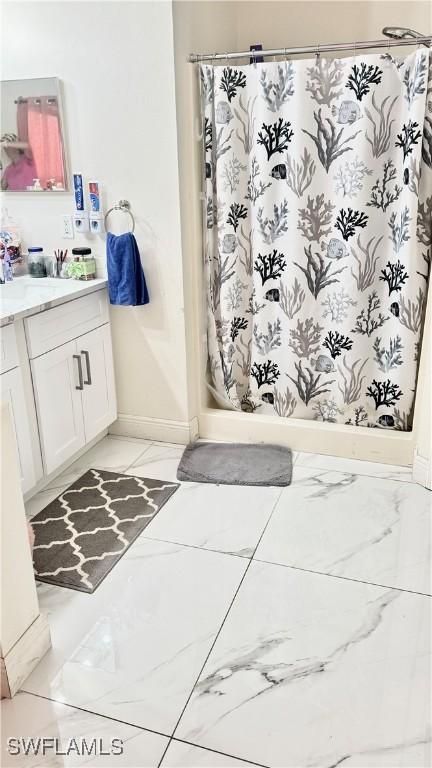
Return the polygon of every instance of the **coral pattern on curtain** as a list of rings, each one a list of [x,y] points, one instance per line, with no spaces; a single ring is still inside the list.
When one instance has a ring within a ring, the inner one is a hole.
[[[224,407],[371,427],[410,430],[432,245],[432,78],[428,51],[422,48],[402,59],[377,54],[345,59],[316,59],[237,66],[200,66],[205,160],[206,216],[205,262],[208,320],[209,380],[215,396]]]

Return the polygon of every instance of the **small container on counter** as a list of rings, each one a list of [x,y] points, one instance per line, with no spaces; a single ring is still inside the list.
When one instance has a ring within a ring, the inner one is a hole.
[[[66,249],[65,251],[58,249],[53,252],[53,256],[51,260],[50,267],[50,276],[57,278],[69,278],[70,276],[68,272],[69,262],[67,260],[68,250]]]
[[[31,277],[37,278],[46,277],[47,275],[47,266],[45,256],[42,247],[38,246],[28,247],[28,271]]]
[[[91,280],[96,278],[96,263],[94,258],[91,254],[91,248],[87,247],[72,248],[72,261],[69,263],[68,270],[69,275],[75,279],[82,280]]]
[[[69,260],[65,261],[61,264],[61,268],[59,277],[63,279],[69,279],[72,277],[69,273],[69,266],[70,262]]]

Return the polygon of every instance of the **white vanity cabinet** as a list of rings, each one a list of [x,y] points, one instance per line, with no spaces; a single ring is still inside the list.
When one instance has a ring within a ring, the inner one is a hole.
[[[21,477],[21,485],[24,494],[35,486],[42,476],[42,469],[41,462],[36,460],[37,454],[32,448],[32,434],[29,415],[27,407],[21,368],[19,364],[19,358],[15,330],[15,326],[11,324],[2,328],[0,338],[1,373],[0,378],[0,399],[9,404],[12,424],[15,436]]]
[[[41,443],[45,471],[48,475],[85,445],[85,438],[81,400],[81,392],[77,389],[78,379],[76,361],[73,357],[76,353],[76,341],[71,341],[32,361],[31,365]]]
[[[33,455],[31,436],[25,398],[24,390],[20,368],[17,367],[0,375],[0,400],[9,403],[12,422],[15,435],[21,478],[22,491],[25,493],[35,486],[41,476],[40,468],[36,466]]]
[[[25,320],[27,341],[31,359],[31,368],[38,420],[44,468],[48,476],[111,424],[116,419],[116,402],[113,361],[106,291],[98,291]]]
[[[80,337],[77,342],[77,352],[82,358],[83,379],[82,406],[86,443],[90,441],[115,420],[117,415],[116,405],[114,371],[110,327],[108,323]]]

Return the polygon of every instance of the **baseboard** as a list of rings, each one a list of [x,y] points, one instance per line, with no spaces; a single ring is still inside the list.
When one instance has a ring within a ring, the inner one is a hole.
[[[282,419],[276,416],[241,413],[213,408],[203,408],[198,417],[188,422],[120,414],[109,430],[111,434],[185,445],[197,438],[233,442],[275,442],[289,446],[294,450],[400,465],[411,465],[414,451],[414,441],[413,434],[389,430],[358,428],[347,425],[330,424],[298,419]]]
[[[109,429],[109,433],[119,436],[131,437],[158,441],[186,445],[196,439],[198,435],[198,420],[195,418],[188,422],[156,418],[133,416],[125,414],[119,414],[117,420]]]
[[[432,459],[428,459],[417,454],[416,453],[413,463],[413,480],[419,484],[432,491]]]
[[[18,690],[22,687],[24,682],[51,646],[51,640],[49,626],[45,616],[40,614],[1,661],[1,698],[12,698]]]
[[[209,408],[203,408],[198,418],[200,438],[213,440],[233,442],[273,442],[288,446],[297,451],[317,453],[397,465],[411,465],[414,448],[413,433],[401,432],[390,430],[370,429],[298,419],[283,419],[276,416],[243,413]]]

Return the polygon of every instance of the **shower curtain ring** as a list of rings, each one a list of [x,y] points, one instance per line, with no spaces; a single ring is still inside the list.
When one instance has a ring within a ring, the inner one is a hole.
[[[319,60],[320,58],[320,43],[317,43],[316,52],[316,59]]]

